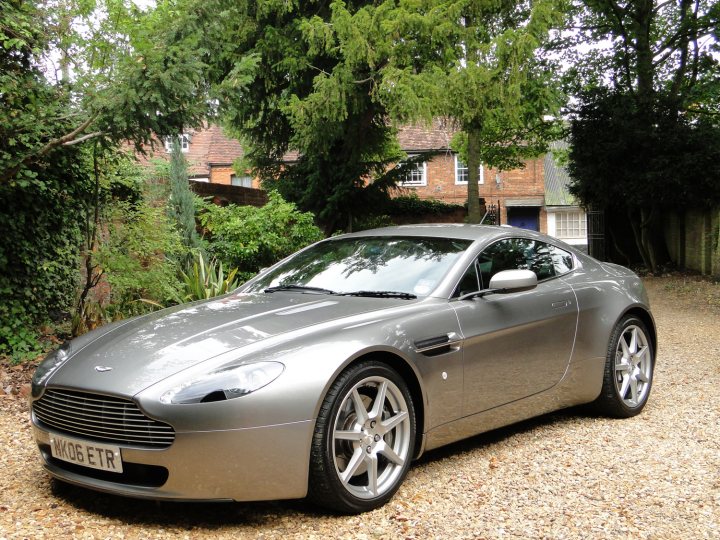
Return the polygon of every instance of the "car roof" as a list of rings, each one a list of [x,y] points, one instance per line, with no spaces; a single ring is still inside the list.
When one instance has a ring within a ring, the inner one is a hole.
[[[368,230],[342,235],[339,238],[378,236],[396,236],[417,237],[448,238],[487,242],[506,237],[525,237],[548,241],[554,240],[544,235],[525,229],[507,226],[476,225],[472,224],[442,223],[438,224],[423,224],[394,226]]]

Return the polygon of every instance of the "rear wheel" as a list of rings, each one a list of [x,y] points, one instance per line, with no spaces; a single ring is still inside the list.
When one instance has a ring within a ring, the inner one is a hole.
[[[646,404],[651,389],[654,365],[654,352],[647,328],[643,322],[635,316],[630,315],[623,318],[615,328],[609,342],[602,391],[594,405],[601,413],[617,417],[631,417],[640,413]]]
[[[356,513],[367,511],[381,506],[390,499],[399,487],[407,473],[413,456],[416,429],[414,407],[408,387],[398,373],[384,363],[369,361],[350,366],[332,385],[322,405],[318,417],[311,452],[309,498],[317,504],[343,512]]]

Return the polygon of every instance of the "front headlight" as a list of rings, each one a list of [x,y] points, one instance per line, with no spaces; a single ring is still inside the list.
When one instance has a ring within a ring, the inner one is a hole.
[[[61,347],[47,355],[47,356],[38,366],[33,376],[31,384],[32,392],[32,397],[36,398],[40,396],[47,381],[67,360],[70,356],[71,352],[71,342],[67,341]]]
[[[160,401],[166,404],[192,404],[226,400],[244,396],[265,386],[280,376],[284,369],[284,365],[278,362],[255,362],[222,368],[173,388],[162,395]]]

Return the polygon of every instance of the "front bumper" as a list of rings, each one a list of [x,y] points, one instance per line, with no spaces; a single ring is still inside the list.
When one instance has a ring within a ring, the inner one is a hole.
[[[129,474],[114,476],[118,473],[96,471],[52,458],[50,451],[51,432],[38,426],[33,417],[34,437],[39,447],[45,469],[53,476],[61,480],[88,488],[125,496],[156,499],[193,500],[225,500],[248,501],[301,498],[307,495],[309,458],[314,421],[310,420],[285,424],[218,431],[176,432],[175,442],[166,449],[140,449],[121,446],[122,461]]]

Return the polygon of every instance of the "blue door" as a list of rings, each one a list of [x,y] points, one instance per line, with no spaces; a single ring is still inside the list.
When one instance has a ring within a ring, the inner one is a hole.
[[[535,231],[539,231],[539,208],[535,207],[507,207],[507,219],[509,225],[521,228]]]

